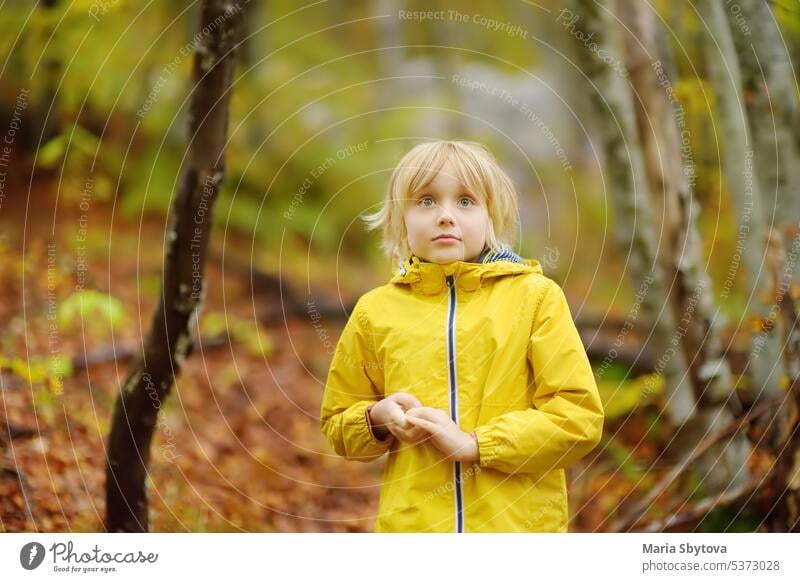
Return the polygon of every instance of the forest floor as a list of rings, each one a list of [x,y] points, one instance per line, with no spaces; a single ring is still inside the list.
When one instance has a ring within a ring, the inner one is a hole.
[[[137,347],[148,328],[159,287],[166,226],[164,217],[121,218],[110,204],[95,204],[84,218],[78,204],[60,205],[56,221],[52,196],[40,195],[7,204],[0,216],[0,265],[0,328],[2,332],[0,399],[0,531],[78,532],[101,531],[104,513],[105,441],[118,388],[126,376],[128,359],[114,358],[114,351]],[[153,443],[149,478],[151,531],[192,531],[369,532],[373,526],[384,459],[369,463],[348,462],[335,456],[320,433],[318,415],[328,364],[345,318],[323,318],[321,327],[302,315],[267,321],[262,315],[283,304],[278,289],[254,291],[246,271],[225,269],[218,251],[207,266],[208,292],[201,319],[200,335],[206,339],[227,329],[230,341],[199,341],[159,414],[160,427]],[[607,530],[610,519],[655,485],[668,468],[655,463],[670,430],[657,422],[658,411],[648,409],[607,425],[614,441],[569,470],[571,531]],[[120,301],[112,323],[102,310],[83,317],[61,317],[83,276],[86,288],[108,293]],[[96,363],[56,374],[47,362],[109,352]],[[343,292],[338,280],[321,273],[316,284],[322,294],[336,298]],[[249,257],[249,240],[237,246],[227,241],[239,256]],[[287,278],[302,288],[296,272]],[[79,239],[82,227],[88,231],[85,243]],[[79,268],[79,256],[85,256],[85,270]]]

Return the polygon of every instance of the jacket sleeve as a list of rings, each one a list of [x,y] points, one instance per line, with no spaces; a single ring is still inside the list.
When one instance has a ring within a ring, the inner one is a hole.
[[[592,450],[601,439],[604,414],[595,379],[584,348],[571,316],[566,299],[560,287],[549,279],[536,309],[527,355],[533,371],[534,390],[531,408],[502,414],[474,430],[478,440],[480,466],[507,472],[545,472],[569,466]]]
[[[372,339],[368,333],[362,304],[360,299],[345,326],[336,347],[328,374],[321,407],[321,430],[337,454],[350,460],[371,461],[386,452],[394,439],[389,437],[384,441],[378,441],[373,435],[367,419],[367,408],[383,397],[383,374],[374,352]]]

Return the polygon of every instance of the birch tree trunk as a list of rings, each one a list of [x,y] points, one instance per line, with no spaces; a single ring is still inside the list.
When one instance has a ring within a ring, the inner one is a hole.
[[[740,0],[741,16],[750,30],[745,33],[732,9],[727,11],[729,25],[741,66],[743,96],[754,143],[754,158],[758,171],[759,186],[764,197],[770,227],[767,253],[773,289],[772,317],[781,333],[784,370],[789,388],[766,439],[775,453],[774,488],[778,498],[769,509],[767,520],[772,531],[798,531],[800,527],[800,432],[798,428],[800,377],[800,333],[797,310],[790,288],[800,280],[798,260],[800,241],[800,155],[796,130],[799,111],[796,93],[796,78],[771,7],[765,0]]]
[[[377,104],[379,108],[386,108],[397,105],[405,96],[404,88],[406,83],[403,79],[405,54],[403,28],[398,25],[398,12],[404,5],[397,0],[376,0],[372,5],[372,14],[376,17],[373,21],[375,27],[381,40],[381,45],[376,52],[376,57],[380,74],[384,78],[377,87]]]
[[[757,400],[763,397],[775,396],[780,393],[780,341],[769,321],[769,307],[765,301],[771,301],[773,295],[764,258],[769,226],[766,221],[757,176],[761,168],[753,164],[753,148],[748,121],[740,98],[742,85],[738,58],[722,4],[715,0],[698,0],[695,4],[707,30],[702,32],[701,36],[708,77],[714,92],[721,129],[723,156],[722,165],[739,223],[739,241],[744,271],[742,278],[745,284],[748,308],[761,329],[753,340],[749,365],[752,399]]]
[[[656,369],[664,375],[668,394],[668,413],[673,424],[681,425],[694,414],[694,398],[685,356],[680,346],[674,314],[668,304],[667,293],[656,253],[657,243],[653,227],[654,222],[646,173],[636,129],[634,106],[621,49],[620,27],[613,15],[618,13],[616,1],[612,0],[600,6],[595,0],[570,0],[569,9],[563,9],[556,19],[576,40],[591,39],[577,44],[578,63],[593,86],[591,97],[596,126],[602,145],[607,180],[615,217],[615,237],[630,266],[630,277],[637,288],[643,281],[650,281],[642,302],[642,310],[651,325],[650,346],[658,356]]]
[[[800,215],[800,155],[793,129],[798,112],[794,73],[772,10],[766,0],[737,0],[741,10],[741,16],[749,28],[749,34],[744,34],[733,10],[725,10],[741,68],[743,96],[752,134],[760,188],[765,204],[767,222],[797,228]]]
[[[626,37],[626,62],[635,94],[635,112],[654,209],[654,232],[661,233],[659,244],[659,264],[668,286],[667,294],[681,338],[681,347],[687,360],[696,408],[694,417],[686,422],[674,439],[671,447],[684,455],[698,445],[707,434],[716,432],[733,421],[741,406],[734,391],[733,380],[720,335],[723,319],[715,303],[712,283],[705,267],[701,238],[697,227],[698,205],[689,186],[694,183],[694,164],[682,106],[672,89],[676,78],[668,43],[659,37],[661,32],[652,7],[638,0],[621,0],[619,14],[629,33]],[[751,447],[745,436],[737,432],[729,442],[720,443],[705,453],[694,467],[700,472],[704,484],[717,492],[745,480],[744,466]],[[682,149],[679,128],[686,141]]]
[[[800,113],[795,92],[795,77],[773,13],[769,5],[762,0],[745,0],[740,3],[742,20],[749,28],[746,35],[741,28],[741,24],[732,10],[727,10],[729,25],[741,66],[743,96],[754,144],[754,158],[760,189],[764,198],[771,240],[777,243],[783,241],[785,260],[781,261],[783,271],[772,276],[776,291],[771,313],[778,314],[784,301],[793,302],[790,286],[800,282],[799,248],[800,241],[800,154],[793,130],[795,121]],[[791,349],[783,349],[784,365],[789,382],[797,378],[800,365],[797,355]],[[789,333],[790,343],[798,342],[800,330],[792,329]]]
[[[463,136],[467,134],[466,111],[462,98],[463,93],[453,81],[454,74],[459,73],[459,54],[462,47],[470,45],[464,37],[465,27],[463,23],[455,23],[446,19],[434,27],[434,42],[437,46],[432,54],[432,62],[436,73],[441,79],[438,92],[443,98],[442,108],[446,109],[439,114],[442,121],[441,133],[445,135]],[[439,0],[434,6],[439,10],[446,10],[452,7],[448,2]]]
[[[106,483],[106,531],[148,531],[148,516],[146,478],[153,434],[161,407],[193,346],[197,319],[205,291],[204,271],[213,207],[224,173],[224,159],[228,120],[228,106],[235,64],[235,50],[239,36],[242,6],[228,0],[203,0],[193,62],[193,84],[189,116],[188,151],[179,190],[172,206],[164,265],[162,290],[143,349],[134,360],[116,402],[108,444]],[[168,459],[177,457],[175,450],[161,450]]]

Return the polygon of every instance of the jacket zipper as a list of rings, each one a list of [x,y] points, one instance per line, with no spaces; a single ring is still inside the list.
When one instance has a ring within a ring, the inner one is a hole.
[[[451,418],[458,426],[458,406],[455,341],[455,321],[457,297],[453,276],[449,274],[446,278],[449,291],[447,326],[448,383]],[[461,479],[461,463],[457,460],[454,464],[455,498],[456,518],[456,533],[464,533],[463,500],[463,493]]]

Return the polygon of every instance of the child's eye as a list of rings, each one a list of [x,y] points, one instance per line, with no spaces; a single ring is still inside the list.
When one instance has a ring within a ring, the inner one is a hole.
[[[462,204],[462,206],[466,207],[474,204],[474,201],[470,198],[466,197],[462,197],[459,201],[460,203],[462,202],[466,202],[466,204]]]
[[[419,202],[420,205],[425,207],[429,207],[433,205],[433,199],[429,197],[423,197]]]

